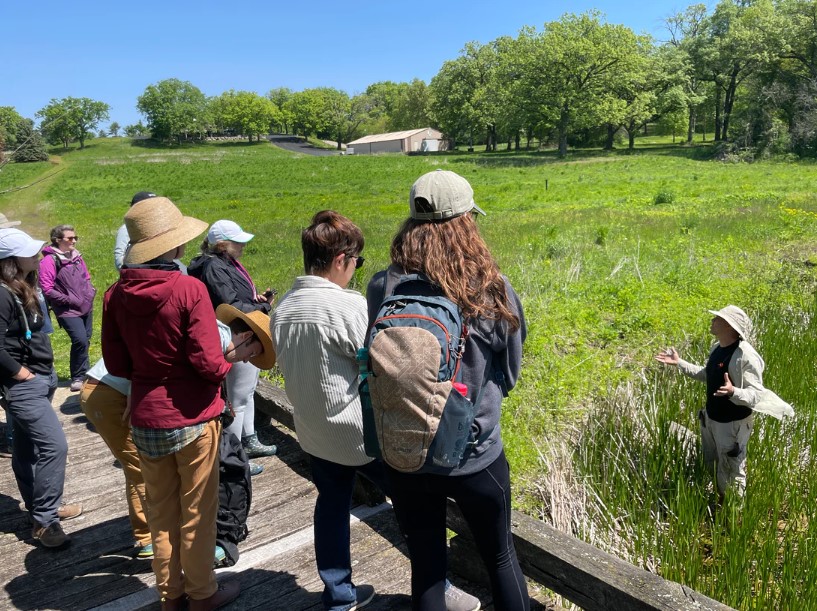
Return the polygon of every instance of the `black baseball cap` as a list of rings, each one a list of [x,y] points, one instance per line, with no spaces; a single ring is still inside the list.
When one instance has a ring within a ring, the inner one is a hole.
[[[154,193],[145,191],[141,191],[136,193],[133,197],[131,201],[131,206],[143,200],[153,198],[158,196]]]

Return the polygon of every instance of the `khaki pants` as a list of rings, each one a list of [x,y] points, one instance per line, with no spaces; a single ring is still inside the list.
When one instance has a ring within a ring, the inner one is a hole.
[[[123,421],[127,397],[109,386],[88,379],[83,385],[80,396],[80,404],[85,415],[108,446],[114,456],[120,463],[124,472],[130,524],[136,541],[140,545],[146,545],[152,542],[146,514],[145,487],[138,452],[131,438],[129,423]]]
[[[193,600],[206,599],[217,591],[217,584],[213,566],[216,541],[216,519],[218,504],[218,445],[221,428],[220,421],[213,420],[208,422],[198,438],[180,450],[170,455],[154,458],[141,454],[142,471],[146,487],[154,552],[153,568],[160,596],[173,600],[186,593]]]
[[[740,497],[744,495],[746,484],[746,450],[753,426],[753,414],[742,420],[726,423],[722,423],[711,420],[703,409],[700,416],[702,445],[704,461],[711,470],[717,463],[716,477],[718,492],[723,495],[730,486],[734,485],[734,490]]]

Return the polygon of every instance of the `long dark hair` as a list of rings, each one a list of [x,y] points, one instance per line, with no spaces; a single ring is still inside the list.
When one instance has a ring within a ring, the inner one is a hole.
[[[35,270],[24,276],[16,258],[14,256],[0,259],[0,281],[7,285],[11,290],[21,301],[25,310],[31,314],[35,314],[39,312],[39,302],[37,296],[37,290],[38,272]]]
[[[497,264],[480,234],[472,215],[467,213],[444,221],[406,220],[393,240],[391,248],[391,261],[409,273],[422,273],[439,286],[447,297],[459,306],[466,318],[483,318],[506,321],[513,331],[520,327],[519,317],[512,309],[505,282]]]

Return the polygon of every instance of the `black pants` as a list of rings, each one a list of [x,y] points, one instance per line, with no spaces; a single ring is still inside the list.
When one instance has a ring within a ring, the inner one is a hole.
[[[526,611],[530,608],[526,585],[517,559],[511,533],[511,501],[508,463],[503,452],[490,466],[474,474],[462,476],[450,476],[427,474],[405,474],[388,468],[393,505],[401,529],[406,537],[410,555],[412,571],[412,609],[416,611],[444,611],[447,564],[446,531],[446,499],[450,497],[456,501],[470,527],[491,581],[494,608],[498,611]]]

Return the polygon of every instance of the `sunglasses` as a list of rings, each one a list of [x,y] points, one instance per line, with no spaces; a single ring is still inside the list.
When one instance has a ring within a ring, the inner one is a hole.
[[[365,262],[365,258],[361,256],[351,256],[349,257],[355,259],[355,269],[359,269],[363,266]]]
[[[80,237],[76,236],[65,236],[59,239],[62,239],[60,240],[73,241],[78,241]]]

